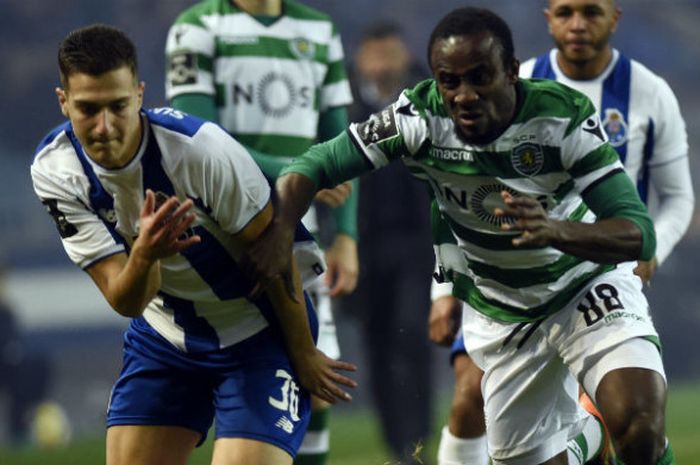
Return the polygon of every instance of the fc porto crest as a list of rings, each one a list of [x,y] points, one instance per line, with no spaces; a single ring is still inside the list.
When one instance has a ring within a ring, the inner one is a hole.
[[[300,59],[310,60],[314,57],[316,49],[315,44],[307,39],[303,38],[295,38],[290,41],[290,48],[293,54]]]
[[[511,150],[511,162],[514,169],[520,174],[526,176],[532,176],[538,173],[542,168],[544,164],[544,156],[542,148],[539,144],[528,142],[517,145]]]
[[[624,115],[616,108],[606,108],[603,123],[604,130],[607,134],[610,144],[614,147],[618,147],[626,143],[628,139],[628,126],[624,119]]]

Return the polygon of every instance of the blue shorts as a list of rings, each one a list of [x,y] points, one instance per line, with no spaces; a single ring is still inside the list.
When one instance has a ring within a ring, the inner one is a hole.
[[[133,320],[124,337],[123,364],[121,375],[113,387],[107,417],[107,426],[124,425],[157,425],[180,426],[199,432],[203,443],[214,418],[216,422],[216,438],[248,438],[272,444],[295,456],[306,431],[310,415],[310,397],[308,391],[302,388],[288,358],[280,333],[272,326],[237,344],[217,351],[204,353],[184,353],[159,335],[143,318]],[[313,333],[318,332],[314,309],[310,308],[309,315]]]
[[[457,334],[453,343],[450,350],[450,364],[454,364],[454,359],[459,355],[468,355],[465,347],[465,343],[463,333],[461,329],[460,329]]]

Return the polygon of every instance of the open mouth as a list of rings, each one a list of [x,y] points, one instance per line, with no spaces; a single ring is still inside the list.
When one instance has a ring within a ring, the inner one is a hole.
[[[477,124],[478,120],[483,116],[481,113],[473,112],[462,112],[457,115],[457,120],[460,126],[472,126]]]

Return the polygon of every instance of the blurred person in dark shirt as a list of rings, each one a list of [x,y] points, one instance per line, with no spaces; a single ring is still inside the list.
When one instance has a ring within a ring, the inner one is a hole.
[[[6,296],[5,281],[5,270],[0,266],[0,394],[6,399],[7,411],[4,419],[10,443],[14,445],[20,445],[28,442],[31,438],[32,423],[35,409],[45,398],[47,394],[51,377],[49,361],[45,354],[30,351],[22,337],[20,325],[15,312]]]
[[[363,341],[367,352],[371,391],[380,419],[384,437],[393,455],[403,463],[411,463],[410,458],[429,433],[431,401],[429,358],[430,350],[425,324],[430,303],[430,282],[433,258],[429,217],[416,215],[416,211],[429,211],[429,196],[426,187],[411,178],[405,166],[397,163],[361,180],[358,214],[360,267],[362,271],[356,295],[348,297],[353,313],[361,320]],[[350,110],[350,121],[361,121],[395,101],[402,90],[427,77],[428,73],[412,57],[402,35],[401,29],[394,23],[382,22],[370,26],[363,35],[354,57],[354,68],[350,74],[354,100]]]

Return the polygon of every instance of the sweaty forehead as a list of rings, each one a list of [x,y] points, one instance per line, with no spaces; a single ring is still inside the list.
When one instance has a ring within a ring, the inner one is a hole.
[[[472,35],[454,35],[436,40],[432,48],[431,55],[433,65],[447,64],[454,65],[458,62],[478,62],[489,61],[494,58],[500,58],[500,47],[498,42],[491,33],[485,32]]]
[[[614,8],[615,4],[614,0],[548,0],[549,9],[567,6],[572,8],[590,6],[598,6],[603,8],[610,9]]]

